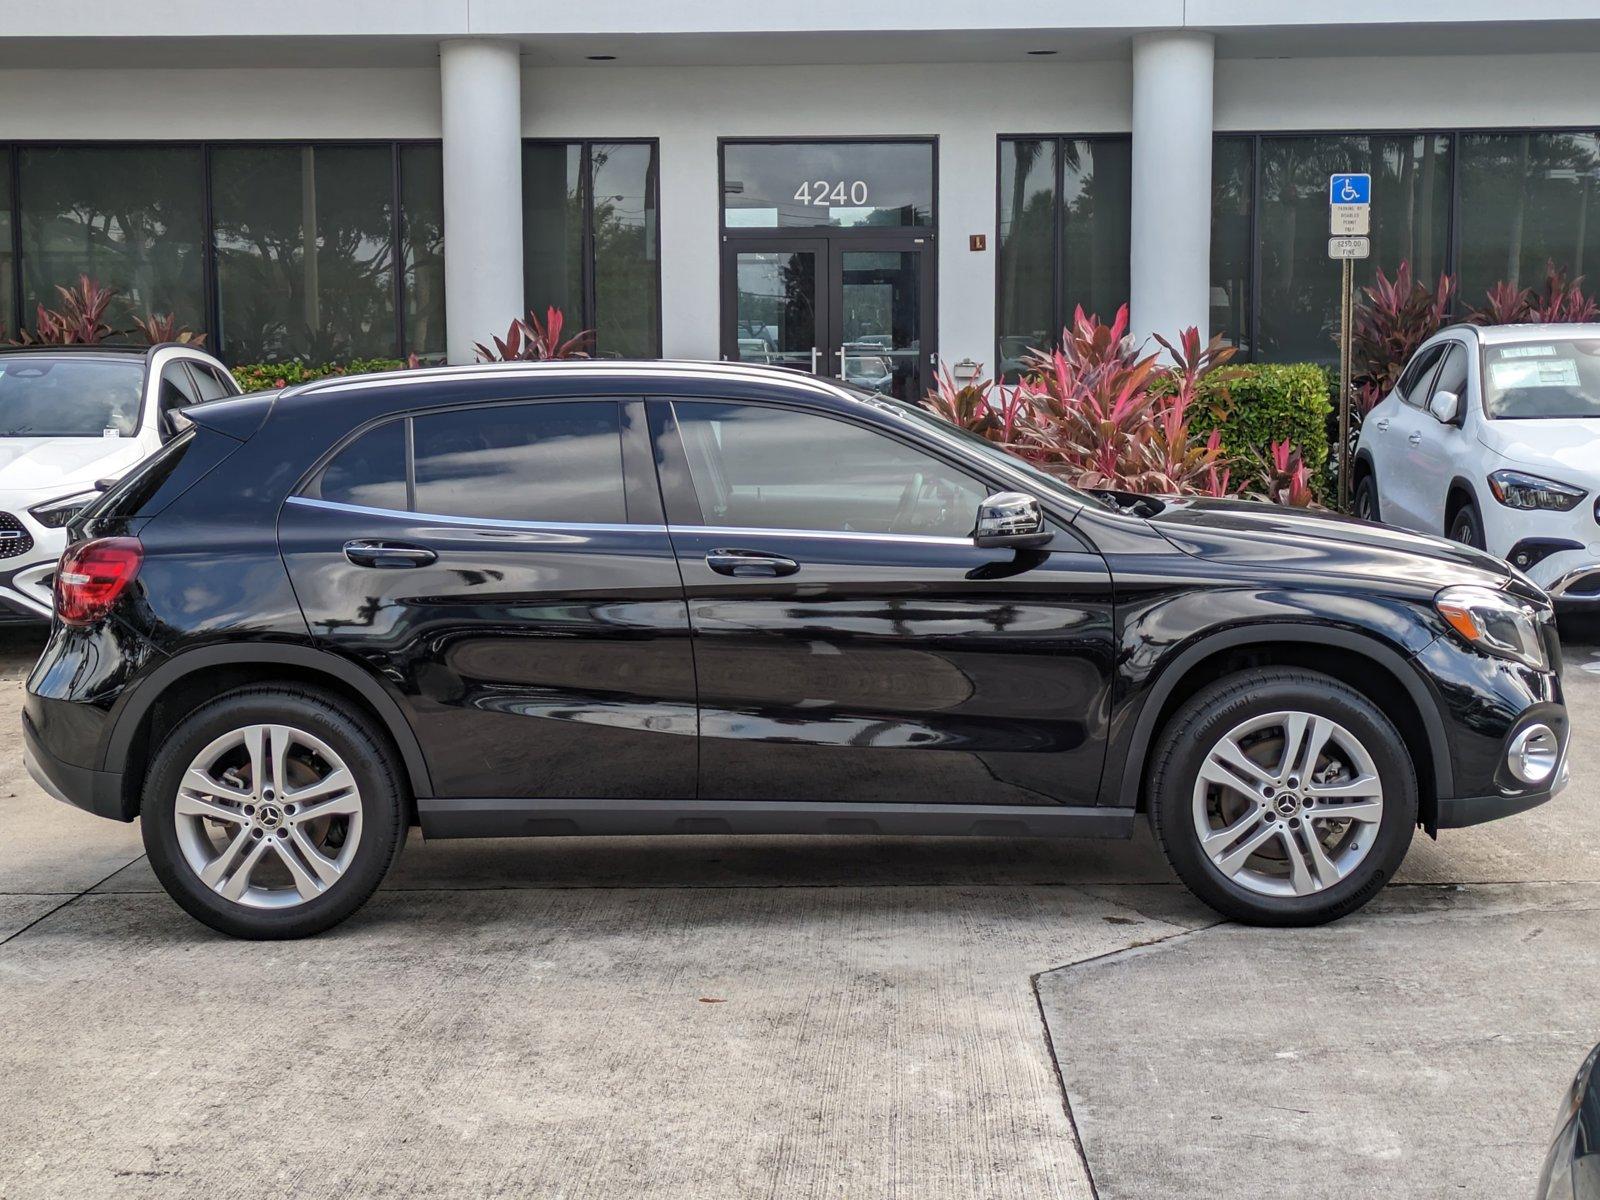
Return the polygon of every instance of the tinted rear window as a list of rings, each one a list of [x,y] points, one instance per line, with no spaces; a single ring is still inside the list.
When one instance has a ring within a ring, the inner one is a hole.
[[[377,427],[359,436],[336,455],[306,492],[308,496],[328,501],[394,510],[406,510],[406,472],[405,421],[400,419]]]
[[[415,507],[418,512],[490,519],[582,523],[622,523],[627,520],[622,466],[619,405],[613,400],[513,404],[422,415],[413,419]]]

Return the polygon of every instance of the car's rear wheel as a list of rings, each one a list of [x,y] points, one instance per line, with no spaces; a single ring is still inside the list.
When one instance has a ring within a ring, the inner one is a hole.
[[[1449,539],[1479,549],[1484,549],[1486,544],[1480,515],[1475,504],[1468,502],[1461,507],[1452,518],[1448,532]]]
[[[1377,486],[1375,476],[1369,473],[1362,477],[1358,483],[1352,505],[1353,515],[1361,519],[1377,522],[1382,520]]]
[[[1316,672],[1264,667],[1213,682],[1185,703],[1165,725],[1154,757],[1147,791],[1153,827],[1175,871],[1197,896],[1226,916],[1249,923],[1288,926],[1320,924],[1343,916],[1365,904],[1396,871],[1409,845],[1418,812],[1415,770],[1403,740],[1380,708],[1346,684]]]
[[[186,717],[164,741],[149,774],[141,812],[143,839],[158,880],[185,910],[214,929],[244,938],[295,938],[319,932],[349,916],[369,898],[393,862],[404,835],[404,805],[397,770],[382,741],[365,720],[344,710],[332,696],[298,687],[250,687],[217,698]]]

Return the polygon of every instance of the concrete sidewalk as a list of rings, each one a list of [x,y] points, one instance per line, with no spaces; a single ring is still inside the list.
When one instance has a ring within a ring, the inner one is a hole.
[[[1324,930],[1288,934],[1224,926],[1177,885],[1151,844],[863,839],[587,839],[410,845],[380,895],[349,923],[317,940],[276,945],[227,941],[191,921],[154,887],[134,829],[98,820],[47,799],[26,778],[14,738],[0,752],[0,1197],[225,1195],[975,1197],[1107,1196],[1525,1196],[1564,1085],[1600,1026],[1582,982],[1597,978],[1594,909],[1600,905],[1600,748],[1580,732],[1600,727],[1600,678],[1575,651],[1569,676],[1579,745],[1575,787],[1553,804],[1514,820],[1416,842],[1401,881],[1361,915]],[[12,722],[35,642],[0,640],[0,723]]]

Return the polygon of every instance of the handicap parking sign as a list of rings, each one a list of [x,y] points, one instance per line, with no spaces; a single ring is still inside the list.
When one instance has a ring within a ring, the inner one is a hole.
[[[1370,205],[1371,185],[1371,174],[1361,173],[1339,173],[1330,175],[1330,205]]]

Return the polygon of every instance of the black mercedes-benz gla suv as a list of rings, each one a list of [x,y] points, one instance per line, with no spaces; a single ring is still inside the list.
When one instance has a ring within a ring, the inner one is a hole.
[[[1127,836],[1148,818],[1181,879],[1220,912],[1246,921],[1300,926],[1352,912],[1393,876],[1418,825],[1431,832],[1511,814],[1547,800],[1564,781],[1567,725],[1557,673],[1559,649],[1547,597],[1501,562],[1462,546],[1357,522],[1248,502],[1172,501],[1076,490],[913,407],[850,387],[771,369],[695,364],[564,363],[447,369],[330,381],[193,408],[193,427],[78,517],[57,576],[57,623],[29,684],[23,725],[30,769],[53,794],[113,820],[140,819],[152,866],[175,900],[204,923],[242,937],[290,937],[320,931],[352,913],[377,888],[413,822],[429,837],[647,833],[832,833]]]

